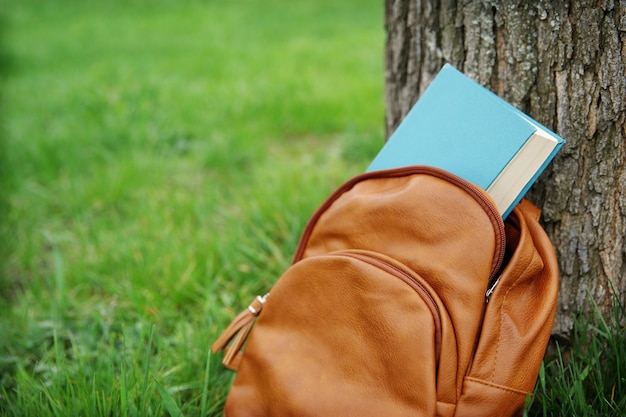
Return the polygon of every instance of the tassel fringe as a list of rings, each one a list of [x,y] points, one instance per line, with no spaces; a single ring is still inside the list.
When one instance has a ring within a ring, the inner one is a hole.
[[[256,317],[261,313],[264,304],[268,295],[262,296],[257,296],[248,307],[233,319],[229,326],[225,329],[217,340],[212,344],[211,350],[215,353],[224,349],[223,365],[230,370],[237,371],[243,354],[242,348],[254,324]]]

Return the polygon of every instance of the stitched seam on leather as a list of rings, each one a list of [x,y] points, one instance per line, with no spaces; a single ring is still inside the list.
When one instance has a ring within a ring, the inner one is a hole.
[[[490,376],[490,379],[494,380],[497,368],[497,362],[499,354],[499,350],[501,342],[502,335],[503,311],[510,291],[516,287],[530,266],[530,262],[528,262],[526,266],[522,272],[518,276],[518,277],[507,290],[503,296],[503,300],[500,309],[498,329],[498,339],[494,357],[493,366],[493,370]]]
[[[494,383],[475,378],[471,377],[466,377],[465,379],[469,381],[473,382],[493,388],[509,392],[514,394],[526,396],[529,393],[524,391],[515,389],[511,387],[499,385]]]

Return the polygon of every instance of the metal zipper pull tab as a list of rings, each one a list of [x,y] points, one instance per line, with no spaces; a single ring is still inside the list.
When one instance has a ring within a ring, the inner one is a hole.
[[[488,289],[485,294],[485,302],[486,304],[489,302],[490,298],[494,291],[496,287],[500,280],[501,276],[500,274],[491,285]]]

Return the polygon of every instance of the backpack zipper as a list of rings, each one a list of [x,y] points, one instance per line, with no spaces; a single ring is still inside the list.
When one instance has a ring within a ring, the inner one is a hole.
[[[486,293],[493,290],[497,284],[497,275],[503,262],[505,255],[506,238],[504,225],[501,215],[494,204],[484,190],[470,182],[447,171],[435,167],[418,165],[386,170],[367,172],[354,177],[346,182],[327,198],[311,217],[304,230],[293,259],[293,264],[301,259],[310,236],[317,222],[324,212],[343,194],[351,189],[360,182],[372,178],[389,178],[420,174],[427,174],[447,181],[464,190],[479,203],[492,222],[496,240],[496,247]]]
[[[488,304],[491,297],[496,287],[500,280],[501,276],[502,275],[498,275],[495,279],[493,279],[488,288],[485,294],[485,304]]]
[[[440,310],[434,298],[428,289],[417,279],[410,273],[391,263],[378,257],[373,256],[368,253],[350,250],[340,251],[329,254],[336,256],[343,256],[355,259],[364,262],[384,271],[400,279],[407,284],[418,293],[422,300],[429,308],[434,319],[435,329],[435,353],[437,368],[439,363],[441,351],[442,339],[442,320]]]

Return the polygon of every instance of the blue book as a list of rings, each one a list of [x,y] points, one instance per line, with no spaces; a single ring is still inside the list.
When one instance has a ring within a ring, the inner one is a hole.
[[[366,171],[372,171],[414,165],[428,165],[444,169],[481,187],[490,195],[504,218],[510,213],[564,144],[563,139],[479,84],[475,82],[448,64],[444,66],[377,155]]]

